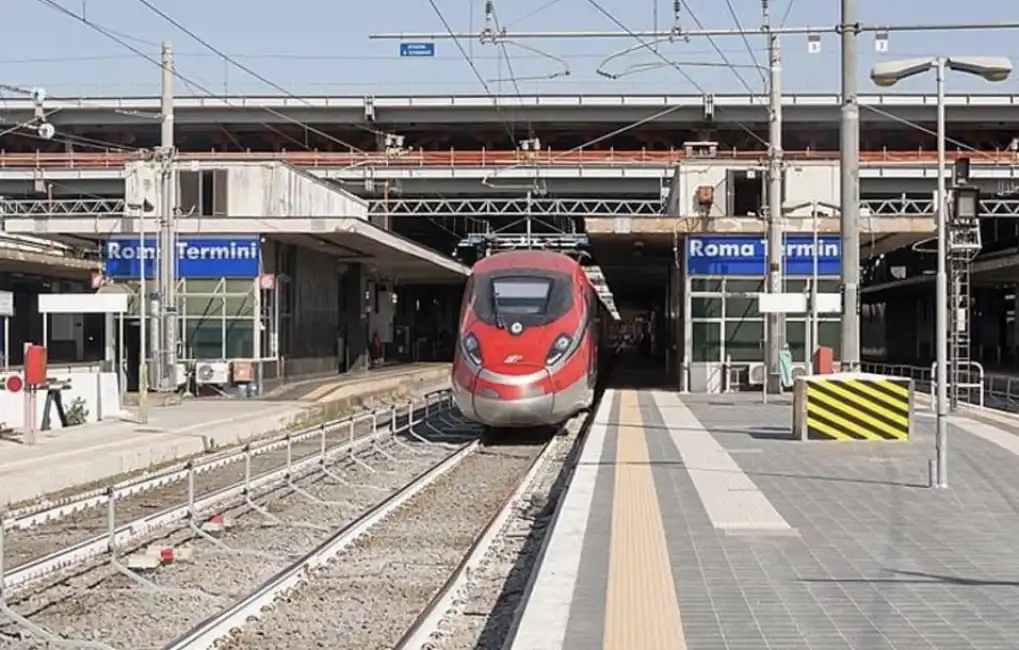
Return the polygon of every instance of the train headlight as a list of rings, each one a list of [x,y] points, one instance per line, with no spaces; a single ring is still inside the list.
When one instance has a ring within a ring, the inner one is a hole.
[[[474,334],[469,333],[463,337],[462,342],[463,351],[467,357],[477,365],[482,365],[482,352],[480,344],[478,340]]]
[[[561,334],[555,340],[547,355],[546,360],[546,365],[552,365],[563,359],[569,349],[572,342],[572,338],[565,334]]]

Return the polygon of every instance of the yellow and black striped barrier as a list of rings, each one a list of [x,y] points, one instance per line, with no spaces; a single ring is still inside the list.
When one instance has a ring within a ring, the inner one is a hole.
[[[794,395],[794,430],[801,440],[908,440],[913,426],[913,381],[909,379],[857,373],[845,373],[797,378]]]

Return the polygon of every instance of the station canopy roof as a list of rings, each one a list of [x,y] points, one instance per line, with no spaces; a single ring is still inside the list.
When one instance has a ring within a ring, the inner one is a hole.
[[[346,217],[291,217],[272,218],[222,217],[180,218],[177,222],[178,237],[219,237],[256,234],[332,253],[342,262],[360,262],[380,276],[406,283],[461,283],[469,273],[469,269],[451,258],[378,227],[360,218]],[[154,237],[155,219],[124,216],[67,216],[48,218],[10,216],[6,218],[6,232],[81,244],[85,240],[99,242],[108,238],[139,234],[143,231]]]

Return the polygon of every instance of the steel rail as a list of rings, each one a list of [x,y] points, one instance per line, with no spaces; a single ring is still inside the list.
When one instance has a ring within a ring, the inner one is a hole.
[[[418,423],[408,419],[408,423],[398,429],[380,428],[369,434],[338,445],[324,454],[313,454],[295,462],[262,473],[248,481],[242,480],[195,499],[194,511],[207,511],[231,500],[247,491],[264,491],[285,483],[288,477],[305,475],[341,454],[348,454],[385,438],[407,430]],[[110,551],[111,534],[104,533],[5,572],[3,576],[3,587],[7,590],[23,589],[54,573],[104,555]],[[188,518],[192,509],[191,504],[183,503],[119,526],[112,538],[115,547],[120,548],[143,539],[156,530],[171,526]],[[239,451],[242,458],[252,453],[249,444]],[[294,443],[285,436],[283,446]],[[319,435],[324,435],[324,430],[318,430]],[[190,469],[184,470],[186,476]]]
[[[516,487],[506,498],[484,528],[480,531],[471,547],[444,584],[395,645],[393,650],[422,650],[428,647],[434,636],[439,630],[440,624],[454,604],[457,598],[468,589],[470,577],[479,569],[494,543],[503,530],[515,507],[524,497],[533,484],[541,468],[550,460],[557,438],[553,437],[536,457]]]
[[[212,650],[221,641],[231,635],[249,620],[258,617],[261,611],[277,599],[308,579],[308,573],[324,565],[368,531],[452,469],[478,448],[480,441],[476,439],[459,448],[414,479],[381,503],[375,506],[333,535],[303,557],[270,579],[261,586],[228,608],[209,618],[168,645],[164,646],[163,650]]]
[[[60,519],[72,514],[106,504],[108,500],[108,486],[78,493],[58,500],[48,500],[4,513],[2,522],[3,530],[22,530]],[[165,469],[126,479],[113,485],[119,498],[130,496],[182,481],[189,475],[188,465],[193,462],[195,474],[203,474],[238,462],[245,457],[244,445],[196,460],[178,462]],[[371,410],[300,430],[296,432],[271,434],[262,440],[249,441],[251,456],[258,456],[285,448],[289,436],[290,444],[305,442],[322,433],[323,428],[329,432],[346,425],[349,421],[359,422],[381,414],[390,415],[391,408]],[[436,395],[440,395],[439,403],[445,398],[445,391],[439,391],[425,396],[424,401],[414,402],[413,412],[428,407]]]

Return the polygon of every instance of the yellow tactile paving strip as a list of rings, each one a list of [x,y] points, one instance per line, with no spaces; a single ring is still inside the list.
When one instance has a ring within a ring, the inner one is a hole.
[[[653,479],[645,430],[636,391],[621,391],[619,395],[620,402],[612,520],[611,524],[609,569],[605,616],[603,650],[686,650],[678,599],[667,549],[661,510]]]

